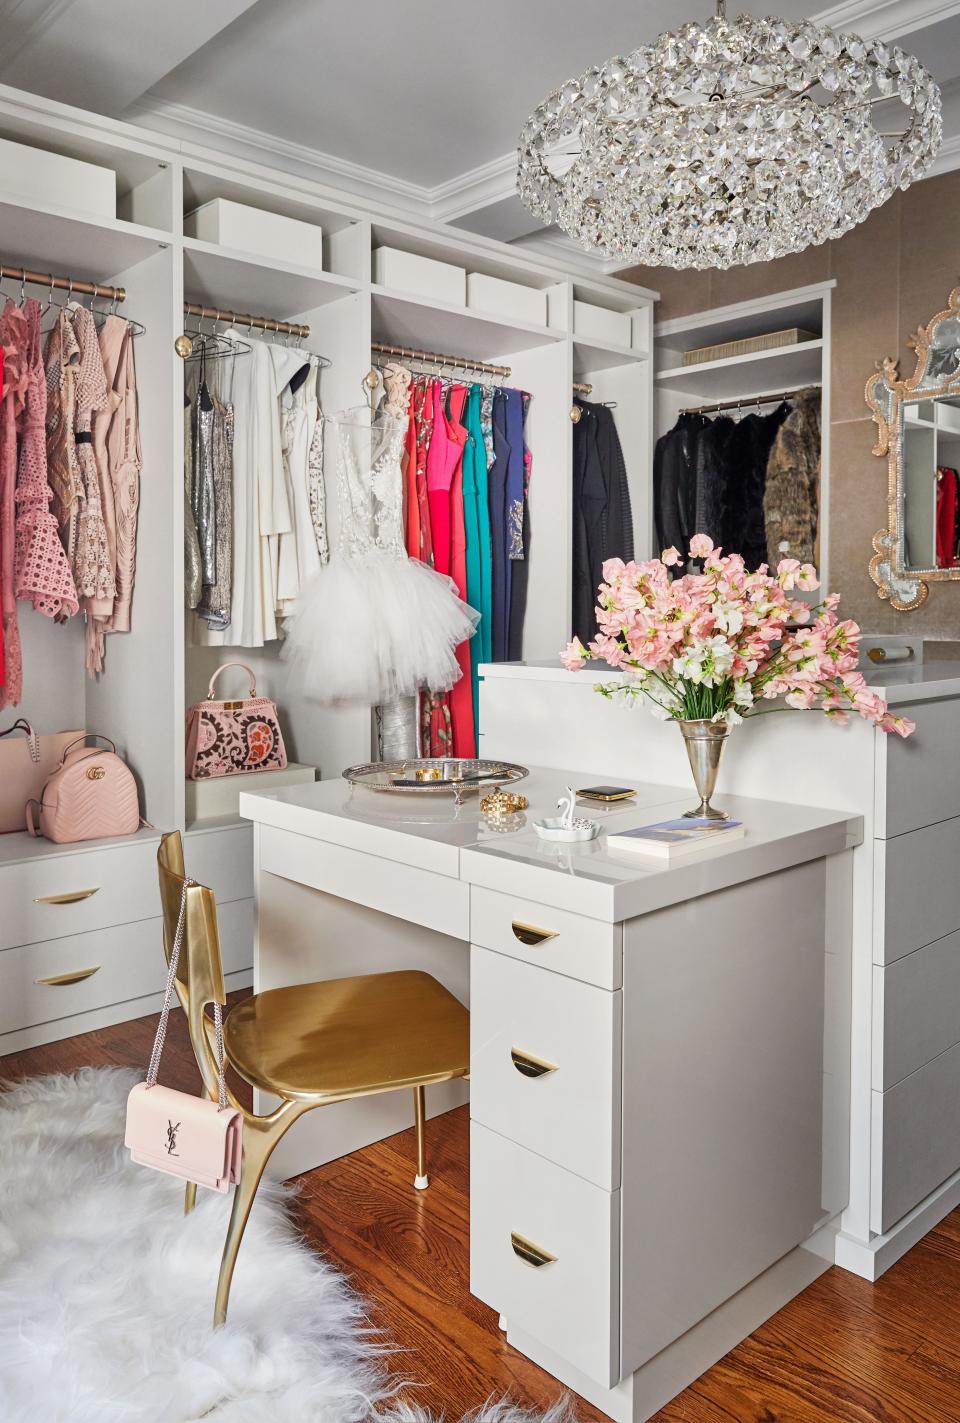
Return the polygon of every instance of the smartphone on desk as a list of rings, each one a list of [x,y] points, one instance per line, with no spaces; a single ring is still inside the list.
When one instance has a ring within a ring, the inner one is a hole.
[[[592,800],[604,803],[609,803],[626,800],[634,796],[637,792],[633,788],[611,785],[598,785],[577,790],[577,796],[583,799]]]

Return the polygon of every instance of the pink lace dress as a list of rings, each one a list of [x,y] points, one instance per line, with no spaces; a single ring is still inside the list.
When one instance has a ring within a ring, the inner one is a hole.
[[[15,546],[15,598],[31,601],[39,612],[51,617],[63,614],[71,616],[78,611],[78,600],[73,578],[58,531],[57,522],[50,510],[52,492],[48,483],[45,430],[47,391],[40,336],[40,305],[31,298],[24,305],[27,333],[26,370],[27,374],[23,408],[17,423],[20,442],[15,498],[16,508]]]
[[[26,357],[28,347],[26,319],[14,303],[8,300],[0,317],[0,345],[3,349],[3,387],[0,402],[0,617],[2,621],[3,658],[0,673],[0,708],[19,703],[22,693],[22,657],[17,619],[15,573],[16,478],[17,470],[17,421],[23,409],[28,376]]]

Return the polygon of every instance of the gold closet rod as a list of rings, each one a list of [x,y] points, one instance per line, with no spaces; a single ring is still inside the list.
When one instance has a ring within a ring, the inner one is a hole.
[[[11,277],[20,281],[22,285],[34,285],[97,297],[102,297],[115,302],[123,302],[126,298],[126,288],[95,283],[83,280],[42,273],[0,262],[0,282],[5,277]]]
[[[684,408],[678,414],[683,415],[690,415],[718,413],[726,410],[742,408],[780,402],[793,399],[807,391],[822,388],[819,382],[811,382],[797,389],[764,395],[745,396],[723,402],[697,407]]]
[[[310,326],[278,320],[269,317],[254,315],[185,302],[184,313],[203,319],[207,318],[250,328],[255,328],[282,334],[289,334],[305,340],[310,334]]]
[[[481,362],[465,357],[458,357],[371,341],[371,350],[377,353],[399,357],[435,365],[459,366],[466,370],[509,378],[512,372],[510,367]]]
[[[593,384],[587,383],[573,382],[572,386],[573,392],[584,395],[590,395],[593,390]]]

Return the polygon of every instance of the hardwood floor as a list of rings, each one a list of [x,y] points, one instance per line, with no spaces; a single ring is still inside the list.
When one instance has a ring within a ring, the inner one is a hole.
[[[299,1177],[298,1220],[309,1243],[344,1271],[370,1306],[371,1319],[398,1349],[392,1368],[418,1383],[406,1397],[452,1420],[492,1395],[506,1394],[535,1408],[549,1405],[560,1393],[557,1383],[507,1345],[494,1313],[470,1295],[468,1287],[468,1113],[462,1108],[429,1123],[430,1187],[424,1194],[413,1190],[414,1147],[412,1130]],[[874,1285],[833,1268],[657,1415],[656,1423],[960,1423],[960,1214],[957,1210]],[[90,1065],[145,1065],[157,1018],[146,1018],[0,1059],[0,1078],[7,1080]],[[173,1013],[163,1063],[163,1081],[193,1091],[198,1081],[181,1012]],[[603,1416],[580,1400],[574,1410],[583,1423],[599,1423]]]

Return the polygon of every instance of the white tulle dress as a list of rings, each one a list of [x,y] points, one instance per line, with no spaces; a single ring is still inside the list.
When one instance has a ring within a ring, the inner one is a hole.
[[[459,598],[453,581],[406,555],[403,541],[401,460],[407,423],[407,414],[397,413],[395,405],[381,408],[371,426],[363,424],[363,410],[327,418],[328,431],[335,453],[339,510],[339,534],[336,552],[299,593],[294,611],[287,619],[283,657],[290,666],[291,682],[308,696],[323,702],[357,702],[373,706],[414,694],[421,686],[437,692],[448,690],[461,675],[454,649],[473,635],[480,615]]]

